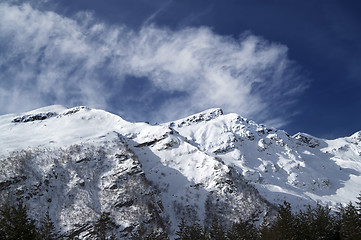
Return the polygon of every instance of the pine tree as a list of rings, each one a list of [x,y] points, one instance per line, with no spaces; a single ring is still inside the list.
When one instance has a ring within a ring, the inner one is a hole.
[[[297,220],[299,231],[299,238],[310,239],[315,236],[312,230],[315,216],[314,211],[314,210],[309,204],[308,207],[305,211],[300,210],[300,211],[297,216]]]
[[[361,222],[359,214],[356,207],[350,202],[346,207],[341,207],[340,212],[340,235],[341,239],[346,239],[357,240],[361,239]]]
[[[297,239],[298,230],[297,225],[297,220],[291,210],[291,204],[285,201],[283,205],[279,205],[279,213],[277,218],[270,227],[264,227],[261,232],[261,238],[264,239],[282,239],[286,240],[291,239]]]
[[[315,208],[313,208],[309,205],[306,211],[300,211],[297,216],[298,228],[298,239],[337,239],[337,222],[335,216],[331,214],[331,210],[328,205],[324,206],[317,204]]]
[[[180,223],[178,227],[178,231],[177,229],[176,234],[179,238],[176,239],[184,239],[186,235],[186,229],[187,227],[183,218],[182,218]]]
[[[212,240],[224,240],[226,235],[224,230],[221,224],[220,225],[216,216],[214,216],[212,223],[212,225],[209,234],[209,239]]]
[[[357,198],[357,200],[360,200],[358,201],[354,202],[356,203],[356,207],[360,220],[361,218],[361,192]]]
[[[258,232],[258,230],[251,222],[247,221],[242,221],[242,220],[238,223],[234,223],[231,228],[227,233],[227,239],[232,240],[254,240],[259,239]]]
[[[331,209],[328,205],[324,206],[317,204],[317,205],[314,211],[315,217],[313,227],[314,225],[313,230],[314,234],[318,235],[318,239],[337,239],[337,223],[336,219],[331,213]]]
[[[14,240],[28,240],[37,239],[37,230],[33,220],[28,217],[27,210],[25,206],[22,201],[19,201],[17,205],[15,206],[4,205],[0,212],[0,227],[3,239]]]
[[[191,226],[187,226],[184,221],[184,219],[182,219],[177,232],[176,233],[178,237],[177,240],[195,240],[193,239],[202,240],[208,240],[205,228],[203,228],[200,224],[196,223]]]
[[[41,225],[39,229],[39,234],[41,239],[45,240],[49,240],[58,239],[59,237],[53,222],[52,221],[49,214],[49,210],[48,210],[44,218],[40,223]]]

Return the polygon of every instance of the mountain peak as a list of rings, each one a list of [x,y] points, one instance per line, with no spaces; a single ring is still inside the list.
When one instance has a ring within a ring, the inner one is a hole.
[[[359,131],[350,136],[351,138],[357,141],[361,141],[361,131]]]
[[[220,108],[212,108],[201,112],[176,121],[170,123],[169,125],[171,126],[175,126],[180,127],[187,126],[200,122],[204,122],[209,121],[223,115],[223,110]]]
[[[312,148],[314,148],[320,145],[320,141],[315,137],[306,133],[299,132],[292,136],[292,137],[298,140],[304,144]]]
[[[89,108],[84,106],[80,106],[72,108],[67,108],[63,106],[59,105],[54,105],[46,107],[45,107],[34,110],[21,115],[13,119],[12,122],[16,123],[25,122],[41,121],[49,118],[61,116],[64,116],[78,112],[81,110],[90,110]]]

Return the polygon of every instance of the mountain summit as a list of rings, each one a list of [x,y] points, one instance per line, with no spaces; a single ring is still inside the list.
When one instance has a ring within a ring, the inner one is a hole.
[[[55,105],[20,114],[9,114],[0,116],[0,180],[1,204],[22,199],[28,208],[32,218],[41,219],[48,213],[59,231],[66,235],[77,233],[80,238],[86,239],[98,218],[106,213],[112,222],[118,238],[125,238],[141,227],[162,228],[173,237],[181,219],[210,226],[211,217],[215,216],[227,226],[241,218],[246,220],[258,215],[258,221],[270,219],[275,215],[275,206],[286,200],[299,209],[317,202],[334,206],[338,203],[346,203],[357,198],[361,181],[361,140],[359,132],[351,136],[332,140],[321,139],[301,132],[292,137],[284,131],[270,128],[234,114],[223,114],[222,109],[211,109],[176,121],[155,125],[128,122],[120,117],[102,110],[79,107],[69,109]]]

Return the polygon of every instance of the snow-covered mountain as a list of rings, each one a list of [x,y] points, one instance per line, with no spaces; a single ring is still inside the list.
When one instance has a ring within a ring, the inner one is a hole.
[[[78,107],[70,109],[60,106],[50,106],[21,114],[11,114],[0,116],[0,204],[23,198],[33,218],[40,219],[48,212],[58,229],[67,234],[76,232],[82,238],[86,238],[96,220],[104,213],[109,213],[118,237],[126,237],[141,226],[151,229],[162,228],[173,236],[181,219],[208,225],[214,215],[226,225],[239,220],[258,216],[260,221],[270,219],[275,213],[275,206],[286,200],[298,208],[317,202],[333,206],[355,200],[359,193],[361,181],[361,131],[349,137],[332,140],[321,139],[302,133],[291,136],[284,131],[266,127],[235,114],[223,114],[222,109],[212,109],[172,122],[155,125],[128,122],[113,114],[100,110]]]

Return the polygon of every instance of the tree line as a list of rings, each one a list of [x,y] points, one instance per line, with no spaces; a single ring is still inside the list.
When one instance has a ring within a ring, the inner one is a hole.
[[[44,218],[37,221],[29,217],[28,213],[23,201],[20,201],[16,204],[11,206],[8,204],[3,205],[0,211],[0,240],[46,240],[69,239],[75,240],[80,238],[78,236],[80,232],[76,231],[69,233],[60,233],[56,228],[50,216],[49,211],[47,211]],[[91,230],[86,238],[104,240],[109,239],[110,240],[116,239],[110,230],[115,227],[109,216],[109,213],[103,213],[95,223],[91,226]]]
[[[28,216],[27,209],[21,200],[15,205],[11,206],[8,204],[3,205],[0,211],[0,240],[23,240],[44,239],[48,240],[57,239],[57,234],[53,223],[50,219],[49,211],[46,212],[45,218],[40,220],[38,225],[36,221],[32,219]]]
[[[290,203],[286,202],[279,206],[277,215],[274,220],[269,223],[256,224],[256,219],[252,219],[235,223],[227,230],[218,219],[214,216],[211,226],[203,226],[198,223],[192,224],[187,224],[183,219],[180,223],[176,235],[176,240],[290,240],[306,240],[334,239],[361,240],[361,193],[354,204],[351,202],[345,206],[338,206],[337,211],[332,211],[330,207],[318,204],[314,207],[310,206],[305,210],[293,211]],[[48,240],[59,239],[77,239],[77,235],[61,235],[55,228],[48,211],[46,213],[44,218],[37,221],[31,219],[28,215],[24,202],[20,201],[13,206],[3,205],[0,211],[0,240],[33,240],[44,239]],[[109,213],[103,213],[100,217],[94,224],[89,236],[90,239],[98,239],[102,240],[111,239],[117,239],[113,233],[114,228],[116,227],[109,217]],[[169,239],[168,235],[164,232],[160,230],[150,230],[143,226],[129,236],[130,240],[165,240]]]
[[[332,240],[361,240],[361,194],[358,198],[359,202],[353,203],[351,202],[345,206],[338,206],[337,211],[332,211],[330,207],[318,204],[314,207],[308,206],[307,210],[301,210],[297,212],[293,212],[290,203],[286,202],[279,206],[278,214],[273,222],[269,223],[263,223],[256,226],[255,221],[251,220],[234,223],[230,229],[224,229],[222,224],[218,223],[217,219],[213,220],[213,225],[209,228],[197,224],[187,225],[183,220],[180,224],[176,239],[181,240],[192,240],[196,239],[203,240],[319,240],[323,239]]]

